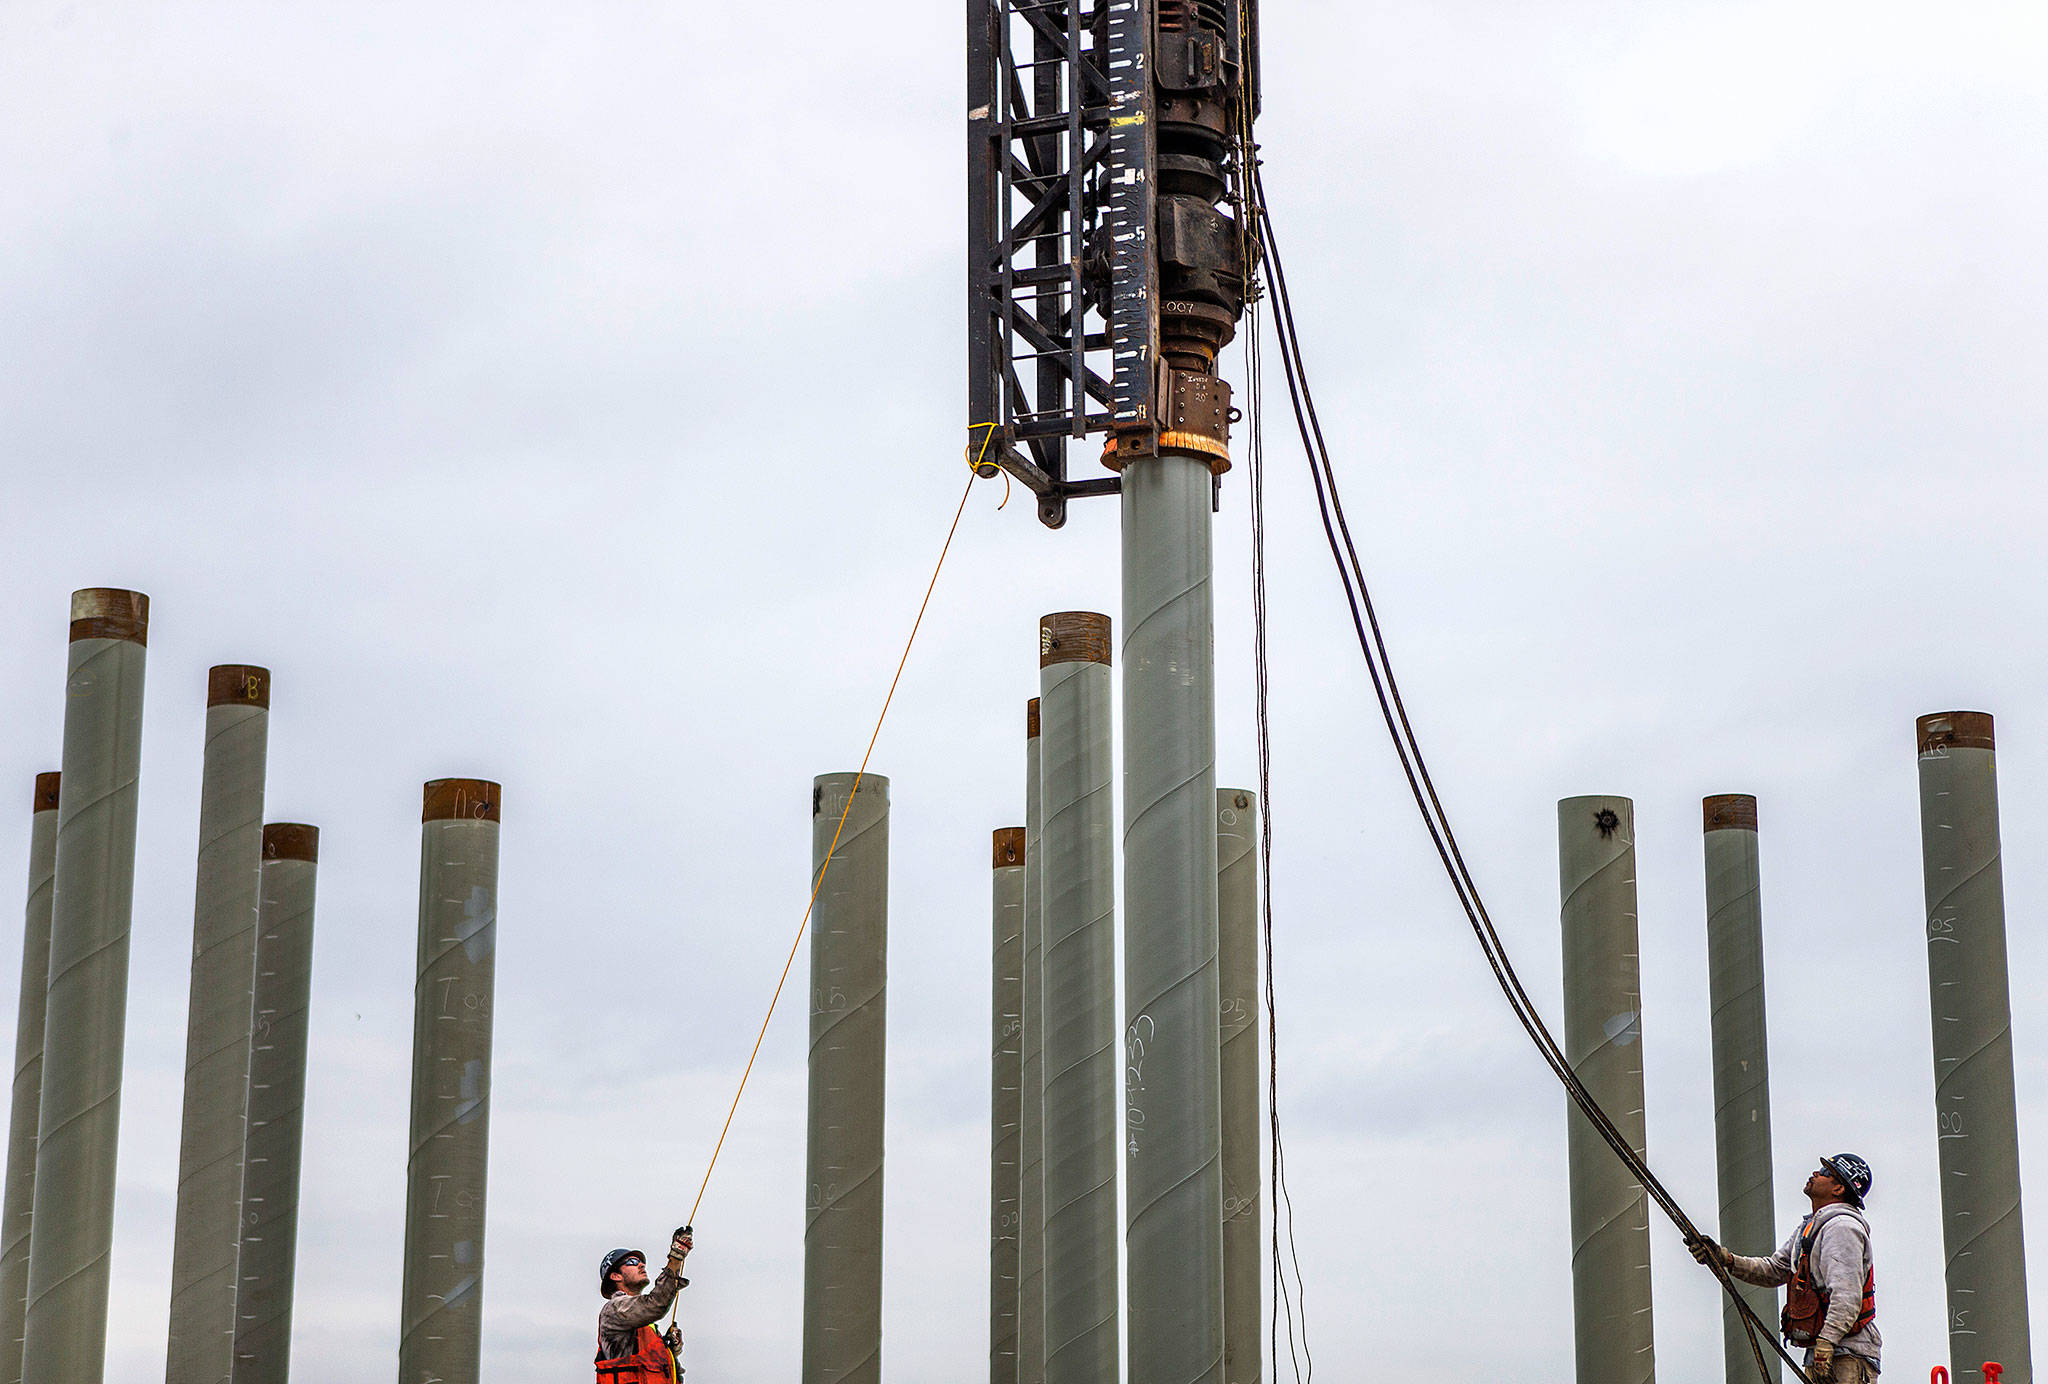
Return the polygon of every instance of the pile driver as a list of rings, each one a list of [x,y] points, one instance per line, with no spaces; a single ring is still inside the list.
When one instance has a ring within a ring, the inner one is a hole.
[[[969,455],[1006,470],[1036,494],[1041,522],[1058,528],[1070,497],[1115,493],[1125,463],[1161,453],[1201,457],[1218,476],[1228,467],[1231,389],[1217,374],[1217,358],[1243,315],[1257,258],[1251,219],[1244,214],[1246,173],[1259,99],[1256,0],[970,0],[968,31],[968,349]],[[1068,441],[1106,433],[1099,475],[1071,475]]]

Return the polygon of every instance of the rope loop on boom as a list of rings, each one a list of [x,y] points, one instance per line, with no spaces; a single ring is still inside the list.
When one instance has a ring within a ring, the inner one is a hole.
[[[968,461],[969,468],[977,478],[988,479],[1000,474],[1004,481],[1004,497],[997,507],[998,512],[1007,505],[1011,494],[1011,483],[1008,471],[996,464],[985,460],[986,454],[997,426],[994,421],[970,425],[970,431],[976,428],[985,429],[980,448]]]

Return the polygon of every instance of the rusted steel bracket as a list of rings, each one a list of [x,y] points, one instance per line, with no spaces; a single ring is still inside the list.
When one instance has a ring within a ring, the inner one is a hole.
[[[1066,505],[1070,498],[1117,494],[1121,489],[1120,478],[1114,475],[1068,480],[1051,476],[1028,457],[1013,447],[1006,445],[987,459],[987,464],[999,467],[1035,494],[1039,519],[1049,528],[1061,528],[1066,521]]]

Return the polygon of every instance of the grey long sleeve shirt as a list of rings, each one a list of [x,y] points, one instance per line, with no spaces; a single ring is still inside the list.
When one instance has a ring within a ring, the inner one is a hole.
[[[598,1321],[599,1359],[617,1359],[634,1352],[638,1328],[656,1323],[668,1309],[682,1285],[682,1279],[665,1266],[645,1292],[637,1294],[626,1289],[616,1293],[602,1307]]]
[[[1771,1257],[1734,1256],[1729,1266],[1732,1275],[1748,1283],[1774,1287],[1789,1283],[1793,1277],[1799,1239],[1811,1219],[1821,1224],[1812,1249],[1811,1269],[1815,1285],[1830,1294],[1826,1318],[1818,1333],[1819,1339],[1835,1343],[1838,1350],[1865,1359],[1876,1372],[1880,1361],[1881,1338],[1875,1321],[1851,1335],[1848,1330],[1859,1313],[1864,1282],[1872,1264],[1868,1223],[1855,1208],[1837,1202],[1822,1208],[1804,1221]]]

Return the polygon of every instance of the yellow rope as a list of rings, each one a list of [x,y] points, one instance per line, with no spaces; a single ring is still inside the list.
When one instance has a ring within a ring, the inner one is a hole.
[[[744,1091],[821,891],[823,878],[832,861],[855,796],[858,791],[952,543],[975,480],[981,476],[985,455],[996,428],[993,423],[972,425],[986,429],[980,451],[969,463],[971,473],[956,510],[862,759],[824,859],[821,863],[806,907],[713,1152],[687,1223],[693,1225]]]
[[[995,423],[972,424],[969,429],[976,428],[986,429],[981,447],[975,456],[969,461],[970,468],[979,478],[991,478],[1000,472],[1004,480],[1004,497],[998,506],[998,511],[1007,505],[1011,492],[1009,473],[996,463],[985,462],[984,458],[994,432]]]

